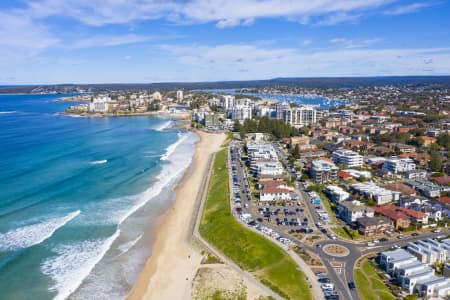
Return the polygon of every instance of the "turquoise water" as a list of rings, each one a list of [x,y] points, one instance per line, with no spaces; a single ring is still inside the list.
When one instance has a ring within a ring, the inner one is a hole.
[[[57,113],[71,104],[54,102],[56,95],[2,95],[0,101],[0,299],[123,299],[129,291],[148,254],[152,239],[151,230],[173,200],[173,187],[190,163],[197,137],[191,133],[173,128],[175,121],[167,118],[149,117],[113,117],[97,118],[64,116]]]

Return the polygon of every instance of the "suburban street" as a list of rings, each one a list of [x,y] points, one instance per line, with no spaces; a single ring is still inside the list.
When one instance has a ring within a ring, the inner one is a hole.
[[[292,236],[286,232],[286,227],[275,225],[269,222],[270,218],[263,217],[256,211],[257,205],[252,199],[249,183],[244,163],[240,158],[240,151],[242,151],[242,143],[231,143],[230,150],[232,167],[230,165],[230,184],[233,195],[231,198],[235,200],[232,204],[232,211],[234,216],[239,219],[239,214],[250,214],[253,220],[246,225],[254,228],[258,223],[276,232],[279,236],[290,240],[297,246],[315,254],[322,260],[323,264],[327,271],[327,276],[334,285],[337,295],[342,299],[360,300],[361,299],[356,289],[349,289],[349,283],[354,282],[354,271],[355,265],[359,258],[369,254],[373,254],[388,250],[397,247],[404,247],[410,242],[424,239],[433,238],[444,235],[449,234],[448,230],[442,231],[438,233],[431,233],[421,234],[417,236],[406,235],[403,239],[392,238],[387,241],[378,243],[376,246],[368,247],[366,242],[355,242],[341,238],[335,239],[330,239],[327,235],[322,233],[316,225],[320,221],[309,196],[304,189],[297,189],[299,198],[298,201],[305,210],[301,214],[301,218],[305,217],[309,219],[308,227],[314,230],[315,234],[320,234],[325,240],[322,239],[312,245],[308,245]],[[348,253],[344,256],[336,256],[328,253],[323,249],[328,245],[338,245],[347,249]],[[275,147],[281,161],[290,169],[289,163],[285,155],[280,148]],[[296,176],[295,172],[291,172],[290,176]]]

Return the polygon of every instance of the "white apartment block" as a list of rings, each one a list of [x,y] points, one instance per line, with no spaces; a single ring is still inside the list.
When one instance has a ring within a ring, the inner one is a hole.
[[[352,168],[353,167],[361,167],[363,164],[363,156],[359,155],[357,152],[349,150],[338,150],[334,152],[333,152],[332,156],[333,160],[336,164],[342,164]]]
[[[317,119],[316,110],[313,106],[309,106],[303,105],[304,106],[295,107],[284,110],[283,115],[283,120],[287,123],[294,127],[298,128],[312,124],[316,123]]]
[[[104,113],[108,112],[109,108],[109,106],[108,102],[110,102],[112,98],[105,96],[101,97],[99,97],[93,98],[93,100],[89,103],[88,110],[88,111],[93,112],[100,112]]]
[[[267,187],[269,188],[265,188],[260,191],[260,201],[277,201],[281,200],[288,201],[292,199],[292,191],[288,189],[284,188],[283,188]]]
[[[221,104],[222,108],[226,111],[234,107],[235,105],[235,97],[232,95],[225,95],[221,97]]]
[[[249,106],[237,105],[227,111],[229,116],[232,120],[243,121],[246,119],[252,119],[252,108]]]
[[[184,97],[183,95],[183,91],[182,90],[178,90],[176,96],[178,101],[182,101]]]
[[[388,190],[378,186],[372,182],[367,183],[361,183],[353,184],[351,187],[360,194],[369,199],[372,199],[376,201],[378,205],[386,204],[392,201],[398,201],[400,196],[400,192]]]
[[[423,263],[431,265],[437,263],[443,263],[450,259],[450,239],[443,240],[442,242],[430,239],[425,240],[421,240],[414,243],[410,242],[407,247],[407,251],[416,256],[419,261]]]
[[[251,169],[256,172],[258,176],[280,176],[282,175],[284,171],[283,167],[281,163],[277,161],[258,161],[252,165]]]
[[[324,182],[337,180],[337,174],[339,169],[338,168],[334,163],[323,160],[314,160],[313,162],[312,160],[311,172],[310,172],[312,177],[316,183],[322,183]]]
[[[416,165],[412,159],[408,158],[404,158],[392,157],[392,158],[385,160],[384,164],[383,165],[383,169],[385,169],[395,174],[402,173],[416,169]]]
[[[350,194],[342,189],[343,188],[336,186],[332,185],[328,185],[330,186],[327,186],[325,190],[324,189],[325,194],[329,197],[331,201],[338,203],[348,199],[349,197],[350,199]]]
[[[277,103],[275,106],[276,115],[276,119],[283,119],[283,114],[284,116],[285,111],[290,109],[290,107],[289,103],[285,102],[280,102],[282,103]]]

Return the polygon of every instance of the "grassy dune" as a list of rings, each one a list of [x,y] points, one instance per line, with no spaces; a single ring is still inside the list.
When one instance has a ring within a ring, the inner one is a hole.
[[[227,148],[217,153],[214,165],[213,175],[211,179],[208,194],[200,227],[200,232],[203,237],[243,269],[252,273],[264,284],[286,299],[312,299],[311,293],[304,275],[297,267],[294,261],[281,249],[274,243],[245,227],[235,220],[230,211],[227,163]]]

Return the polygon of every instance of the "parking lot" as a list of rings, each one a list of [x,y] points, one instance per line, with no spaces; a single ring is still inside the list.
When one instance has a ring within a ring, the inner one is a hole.
[[[303,193],[299,199],[295,201],[255,201],[258,199],[253,199],[249,178],[248,170],[245,164],[247,162],[242,158],[243,150],[243,144],[239,142],[232,142],[230,145],[230,186],[232,187],[231,196],[231,206],[233,213],[239,220],[260,233],[285,245],[290,245],[294,243],[292,239],[304,236],[308,236],[314,233],[318,233],[316,227],[324,234],[331,238],[336,238],[326,230],[323,226],[327,224],[329,219],[322,203],[313,205],[312,200],[314,195],[307,194],[303,186],[299,186]],[[319,276],[319,283],[326,299],[339,299],[333,284],[327,277]],[[311,212],[315,213],[312,219],[308,216],[306,205],[311,205],[313,209]],[[290,176],[296,176],[292,169]]]

